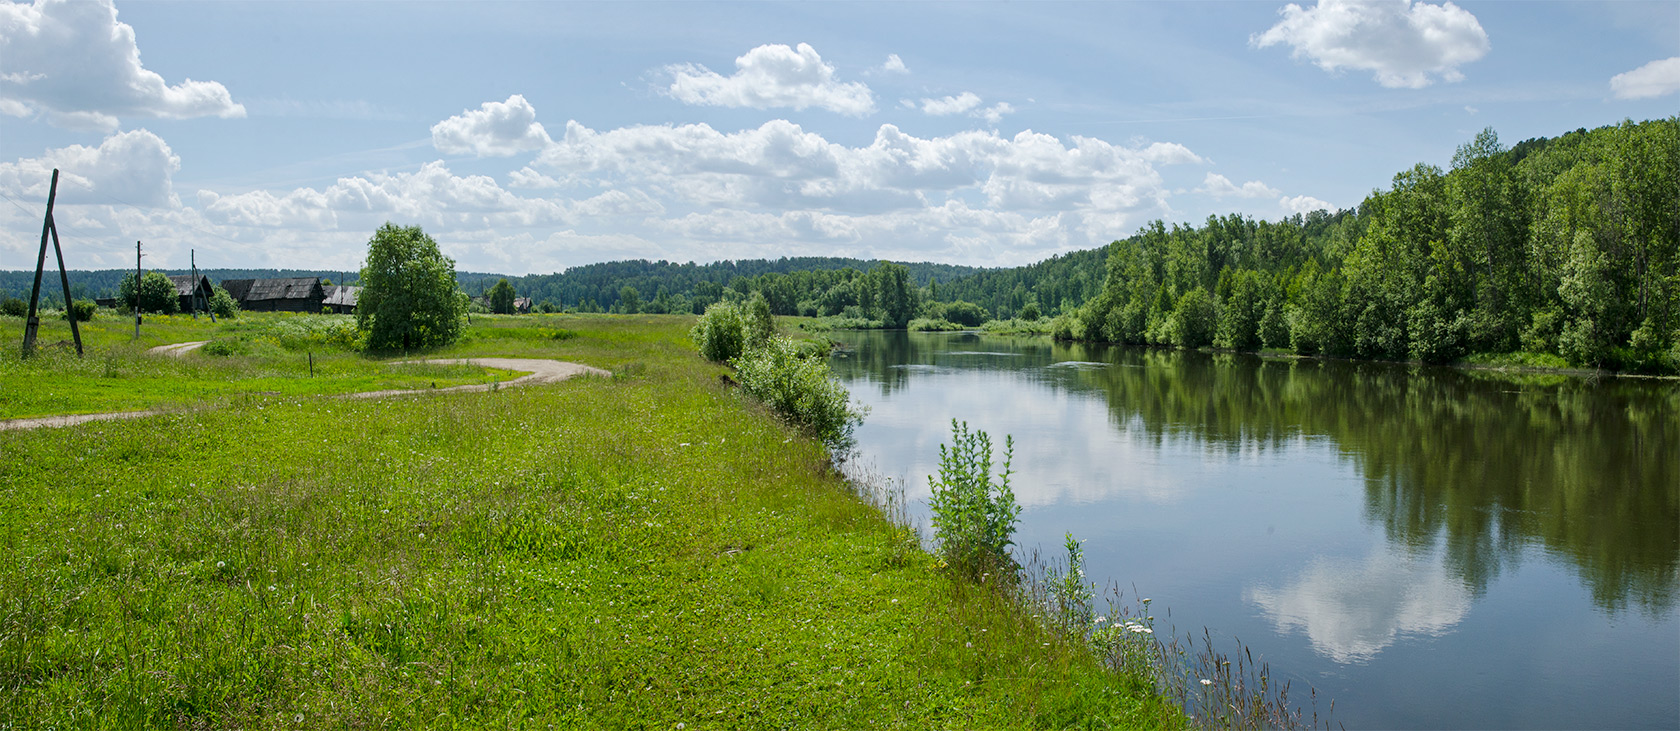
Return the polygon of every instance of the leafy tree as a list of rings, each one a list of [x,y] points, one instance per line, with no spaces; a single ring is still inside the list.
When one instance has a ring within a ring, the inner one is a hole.
[[[488,293],[491,312],[498,314],[512,314],[514,310],[514,304],[516,297],[515,290],[506,278],[502,278],[497,283]]]
[[[359,277],[363,285],[356,310],[358,327],[366,333],[368,348],[375,350],[407,350],[443,345],[455,341],[464,330],[465,298],[458,292],[454,271],[454,261],[441,253],[436,242],[417,226],[400,227],[387,221],[370,239],[367,259]]]
[[[917,308],[917,291],[913,286],[906,266],[882,261],[869,274],[869,301],[865,303],[866,309],[875,310],[887,328],[902,328],[913,318]]]
[[[0,315],[15,317],[27,317],[28,304],[24,300],[12,297],[0,298]]]
[[[139,290],[139,307],[142,312],[172,314],[179,311],[179,299],[175,286],[165,274],[154,270],[144,273]],[[130,272],[125,274],[119,286],[119,301],[132,309],[135,305],[136,299],[134,274]]]
[[[774,333],[774,320],[768,300],[760,293],[755,293],[745,306],[742,316],[744,331],[744,348],[750,349],[762,346],[769,341]]]
[[[623,313],[630,314],[635,314],[641,312],[642,308],[640,295],[637,289],[632,286],[626,285],[620,289],[618,295],[619,303],[618,310]]]

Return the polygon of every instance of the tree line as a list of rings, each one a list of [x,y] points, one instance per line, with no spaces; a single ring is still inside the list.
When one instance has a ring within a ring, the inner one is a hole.
[[[1354,210],[1292,218],[1274,224],[1238,216],[1210,217],[1201,227],[1152,223],[1137,235],[1112,245],[1102,291],[1059,324],[1056,334],[1065,339],[1249,350],[1267,349],[1370,359],[1450,362],[1472,354],[1522,352],[1575,365],[1649,371],[1673,371],[1680,362],[1680,116],[1530,140],[1506,148],[1490,128],[1458,148],[1448,171],[1422,163],[1393,177],[1391,189],[1375,191]]]

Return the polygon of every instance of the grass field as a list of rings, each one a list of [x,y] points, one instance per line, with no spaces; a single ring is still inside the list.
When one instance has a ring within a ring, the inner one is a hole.
[[[52,345],[72,340],[67,322],[57,318],[43,318],[39,340],[45,346],[29,359],[19,357],[24,319],[0,316],[0,419],[47,415],[218,406],[253,396],[297,396],[395,389],[424,389],[507,380],[518,375],[474,366],[388,363],[401,358],[370,358],[350,350],[329,336],[349,324],[350,318],[278,313],[249,313],[214,325],[205,317],[148,315],[138,340],[133,338],[133,323],[109,314],[80,325],[86,355],[78,359],[73,348]],[[204,340],[230,344],[237,354],[220,356],[199,352],[177,357],[148,354],[147,349],[158,345]],[[322,323],[340,327],[325,331]]]
[[[834,473],[822,448],[719,380],[725,369],[701,361],[685,333],[693,318],[658,316],[475,317],[468,339],[435,355],[545,357],[599,366],[615,374],[540,387],[369,401],[273,394],[141,419],[7,434],[0,441],[0,727],[434,727],[449,726],[631,728],[1092,728],[1178,726],[1183,719],[1139,678],[1105,671],[1080,643],[1050,633],[1005,596],[942,572],[908,530],[890,523]]]

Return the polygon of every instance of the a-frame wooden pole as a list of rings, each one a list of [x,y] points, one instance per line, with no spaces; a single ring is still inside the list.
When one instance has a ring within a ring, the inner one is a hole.
[[[73,300],[62,255],[62,249],[53,215],[59,171],[55,167],[51,180],[46,211],[44,218],[42,237],[37,260],[37,267],[33,281],[30,302],[22,346],[22,356],[27,357],[33,353],[38,334],[39,324],[38,310],[41,280],[44,267],[47,244],[50,238],[54,248],[64,294],[66,314],[70,322],[75,345],[79,356],[83,354],[83,348],[73,310]]]

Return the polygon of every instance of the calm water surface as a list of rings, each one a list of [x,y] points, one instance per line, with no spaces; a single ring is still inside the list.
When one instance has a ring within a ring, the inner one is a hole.
[[[927,483],[953,418],[1015,442],[1014,489],[1024,508],[1017,543],[1059,551],[1064,531],[1085,539],[1088,576],[1100,584],[1112,579],[1153,599],[1158,628],[1241,640],[1304,698],[1306,683],[1336,701],[1335,718],[1353,728],[1680,728],[1680,389],[1674,382],[1546,376],[1504,377],[1438,368],[1290,360],[1053,343],[1045,338],[962,333],[840,332],[834,370],[871,413],[857,432],[860,464],[906,482],[915,517],[926,523]]]

